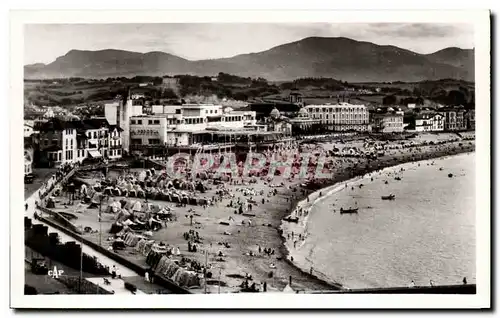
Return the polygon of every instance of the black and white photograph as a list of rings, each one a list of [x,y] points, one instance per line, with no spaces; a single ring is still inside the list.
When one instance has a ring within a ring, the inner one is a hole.
[[[490,307],[490,163],[489,12],[413,12],[384,15],[383,10],[367,14],[339,11],[328,21],[309,12],[310,21],[287,14],[267,15],[260,21],[255,13],[221,13],[209,22],[190,17],[188,12],[160,20],[156,14],[142,22],[110,13],[85,20],[85,14],[45,12],[25,20],[19,11],[11,33],[17,73],[11,78],[17,113],[12,114],[11,140],[18,142],[11,150],[11,213],[11,306],[26,308],[112,308],[144,308],[154,300],[159,308],[241,307],[274,308],[301,306],[345,307],[340,299],[349,299],[349,307],[379,306],[401,308],[398,297],[429,300],[428,308]],[[65,295],[93,296],[65,303]],[[24,160],[24,192],[21,191],[20,162]]]

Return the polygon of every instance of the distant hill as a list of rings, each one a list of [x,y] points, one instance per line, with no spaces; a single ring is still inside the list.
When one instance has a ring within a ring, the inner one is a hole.
[[[183,74],[200,75],[215,75],[221,72],[247,77],[262,77],[272,81],[290,80],[302,77],[328,77],[350,82],[405,81],[409,82],[447,78],[474,81],[474,51],[455,48],[449,48],[428,55],[420,54],[393,46],[383,46],[368,42],[361,42],[346,38],[311,37],[278,46],[262,52],[238,55],[230,58],[194,61],[187,60],[171,54],[160,52],[141,53],[118,50],[87,51],[73,50],[48,65],[34,64],[25,66],[25,79],[33,79],[78,77],[96,78],[143,75],[157,76]]]
[[[469,68],[474,69],[474,49],[462,49],[455,47],[452,47],[443,49],[431,54],[426,55],[428,59],[436,63],[446,64],[461,68]]]

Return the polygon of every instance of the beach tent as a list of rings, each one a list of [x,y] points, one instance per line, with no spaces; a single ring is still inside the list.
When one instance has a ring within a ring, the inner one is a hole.
[[[138,211],[138,212],[142,211],[142,206],[140,202],[138,201],[137,201],[133,204],[132,209],[132,211]]]
[[[147,175],[146,171],[141,171],[138,176],[138,180],[141,182],[145,182],[144,181],[147,176]]]
[[[296,293],[294,289],[289,285],[291,284],[287,284],[285,288],[284,288],[282,292],[285,293]]]
[[[146,197],[145,196],[145,191],[141,189],[138,189],[137,192],[137,197],[142,198]]]
[[[55,208],[55,203],[53,197],[49,197],[47,201],[46,208]]]
[[[120,211],[116,216],[115,218],[116,222],[122,222],[126,220],[130,217],[130,213],[128,211],[124,210],[120,210]]]
[[[109,204],[107,209],[106,212],[111,213],[117,213],[121,208],[121,203],[117,201],[116,201]]]
[[[80,193],[81,195],[85,195],[85,197],[88,193],[88,189],[86,184],[82,184],[81,188],[80,189]]]
[[[105,188],[103,192],[105,194],[109,195],[113,195],[113,187],[109,186]]]
[[[118,233],[123,229],[123,225],[115,223],[113,223],[109,231],[110,234],[114,234]]]

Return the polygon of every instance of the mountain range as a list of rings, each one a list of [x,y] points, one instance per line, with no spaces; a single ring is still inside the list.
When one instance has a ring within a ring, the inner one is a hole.
[[[156,76],[187,74],[202,76],[212,76],[222,72],[245,77],[262,77],[272,81],[289,80],[305,77],[328,77],[350,82],[370,82],[403,81],[410,82],[448,78],[474,81],[474,49],[446,48],[431,54],[421,54],[394,46],[382,45],[339,37],[332,38],[320,37],[311,37],[278,46],[262,52],[243,54],[228,58],[192,61],[170,54],[158,51],[143,53],[111,49],[95,51],[72,50],[49,64],[38,63],[24,66],[25,79],[65,78],[70,77],[99,78],[143,75]]]

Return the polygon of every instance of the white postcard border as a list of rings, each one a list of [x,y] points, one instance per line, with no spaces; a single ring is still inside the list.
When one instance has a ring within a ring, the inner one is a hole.
[[[490,306],[490,248],[491,244],[490,223],[490,18],[487,10],[467,11],[271,11],[127,11],[104,11],[15,11],[11,13],[10,46],[10,213],[11,238],[10,251],[11,307],[18,308],[297,308],[477,308]],[[241,23],[278,22],[307,22],[358,23],[375,22],[470,23],[475,27],[476,115],[478,123],[476,127],[476,222],[476,267],[477,295],[351,295],[347,294],[311,295],[304,294],[294,295],[276,293],[201,295],[140,295],[116,297],[112,296],[77,295],[46,295],[24,296],[24,277],[23,206],[24,196],[22,175],[23,171],[23,143],[22,139],[23,113],[23,24],[30,23],[154,23],[184,22],[237,22]]]

